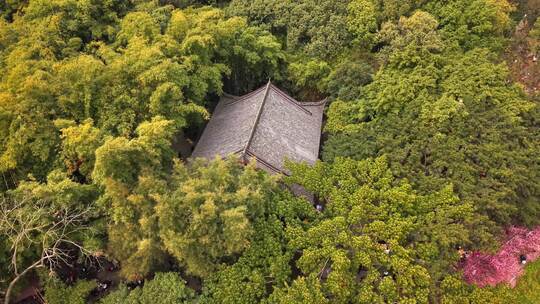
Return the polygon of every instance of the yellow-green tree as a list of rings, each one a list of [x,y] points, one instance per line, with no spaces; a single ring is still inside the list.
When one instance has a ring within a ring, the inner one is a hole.
[[[395,302],[428,303],[437,297],[440,282],[452,269],[459,257],[455,249],[456,245],[469,244],[476,229],[477,216],[472,204],[459,200],[452,190],[451,186],[423,195],[414,190],[406,181],[395,179],[385,158],[356,161],[351,159],[337,158],[332,164],[318,163],[312,168],[302,165],[292,165],[292,175],[287,180],[304,186],[315,194],[325,207],[321,219],[314,222],[307,230],[300,227],[290,227],[287,231],[290,241],[289,245],[303,253],[296,262],[302,273],[300,281],[286,289],[278,290],[274,299],[278,302],[283,295],[301,299],[297,294],[306,289],[314,289],[335,303],[382,303]]]
[[[79,125],[92,119],[92,127],[97,128],[102,134],[132,138],[138,125],[159,115],[173,121],[178,129],[198,126],[208,115],[209,97],[222,94],[224,80],[234,93],[243,93],[271,77],[279,78],[279,69],[284,59],[279,42],[267,32],[257,27],[249,26],[242,17],[227,18],[221,10],[210,7],[180,10],[171,5],[161,5],[155,1],[137,3],[121,1],[53,1],[31,0],[16,14],[11,22],[1,21],[0,34],[0,125],[0,173],[10,179],[11,186],[31,173],[41,181],[58,164],[56,152],[62,140],[54,122],[58,120],[69,120]],[[93,168],[81,168],[88,172]]]
[[[264,212],[265,200],[269,200],[272,192],[277,190],[277,186],[274,180],[264,172],[257,171],[253,165],[243,168],[234,157],[227,160],[217,159],[208,164],[199,159],[187,166],[180,163],[176,164],[172,178],[171,193],[163,198],[156,207],[159,224],[160,234],[166,249],[184,266],[189,273],[205,278],[220,268],[235,261],[250,245],[255,233],[254,220]]]
[[[146,275],[157,268],[165,262],[165,257],[158,231],[158,220],[155,209],[157,199],[167,190],[164,178],[171,169],[173,154],[170,143],[175,130],[173,121],[156,118],[151,121],[141,124],[137,129],[137,137],[131,140],[121,137],[108,139],[101,147],[96,150],[96,163],[92,176],[96,183],[103,188],[104,194],[100,199],[101,204],[111,220],[108,230],[109,252],[122,263],[122,274],[131,279]]]

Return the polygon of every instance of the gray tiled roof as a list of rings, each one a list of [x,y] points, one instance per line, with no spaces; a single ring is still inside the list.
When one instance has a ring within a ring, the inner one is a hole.
[[[255,158],[259,167],[272,173],[279,172],[286,173],[283,162],[287,159],[297,162],[306,162],[312,165],[318,158],[323,113],[325,101],[313,103],[301,103],[295,100],[270,83],[251,93],[241,97],[226,95],[220,100],[191,157],[213,158],[217,155],[225,157],[231,154],[238,154],[245,160]]]

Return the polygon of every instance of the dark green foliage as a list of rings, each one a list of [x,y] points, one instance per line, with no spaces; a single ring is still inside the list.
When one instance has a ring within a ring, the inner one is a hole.
[[[317,215],[313,208],[307,201],[294,197],[288,192],[279,191],[273,194],[272,198],[263,202],[264,210],[254,221],[253,228],[253,238],[249,247],[242,255],[235,264],[224,268],[213,275],[207,281],[201,301],[205,303],[257,303],[269,296],[272,289],[283,287],[290,279],[293,272],[292,265],[295,255],[295,251],[287,245],[288,239],[285,233],[285,227],[305,227],[308,220],[315,219]]]
[[[302,51],[309,55],[323,59],[334,57],[346,47],[350,45],[351,36],[347,29],[347,8],[348,0],[332,1],[328,0],[318,1],[313,0],[287,1],[276,0],[268,1],[261,0],[257,1],[239,0],[232,0],[228,10],[228,14],[244,16],[256,24],[266,24],[277,36],[283,36],[287,44],[287,48],[293,51]]]
[[[129,290],[126,286],[122,285],[115,291],[103,298],[99,303],[102,304],[181,304],[194,303],[195,294],[196,293],[185,285],[185,281],[180,278],[177,273],[156,273],[153,279],[145,282],[144,286]]]
[[[68,286],[58,278],[53,276],[48,278],[46,274],[42,274],[43,280],[46,282],[44,287],[45,291],[44,297],[46,302],[52,304],[85,304],[90,293],[93,289],[97,287],[97,283],[94,281],[79,280],[74,286]]]
[[[502,65],[492,63],[490,54],[484,50],[476,50],[465,53],[445,53],[441,57],[435,22],[430,29],[425,27],[429,22],[422,22],[422,27],[413,27],[416,14],[408,20],[400,22],[401,29],[389,37],[395,37],[390,43],[385,56],[388,63],[376,76],[373,83],[366,87],[365,97],[353,103],[336,102],[330,107],[328,130],[336,134],[325,146],[324,158],[330,161],[336,156],[347,156],[359,159],[381,155],[388,155],[394,173],[398,176],[407,178],[422,191],[429,191],[443,184],[451,182],[462,199],[473,202],[478,209],[498,224],[510,223],[513,218],[531,225],[536,223],[530,216],[539,212],[535,202],[538,197],[538,144],[531,135],[535,133],[523,121],[535,105],[527,100],[518,88],[507,84],[507,69]],[[424,41],[415,38],[419,34]]]
[[[454,247],[459,244],[469,244],[478,233],[478,219],[471,204],[461,201],[454,195],[451,186],[446,186],[438,191],[422,195],[413,190],[408,183],[394,178],[385,158],[373,160],[355,161],[350,159],[336,158],[332,164],[317,163],[312,169],[302,164],[292,166],[293,175],[288,181],[299,183],[319,197],[326,204],[322,219],[306,230],[290,227],[287,232],[291,239],[290,246],[303,252],[297,263],[307,281],[321,280],[317,288],[336,303],[349,303],[354,300],[363,303],[384,303],[414,300],[418,303],[427,303],[430,297],[434,297],[438,283],[459,259]],[[296,292],[294,287],[285,293]]]
[[[372,81],[373,73],[373,68],[368,63],[361,60],[348,59],[350,60],[345,60],[335,67],[326,79],[326,87],[325,91],[332,96],[341,100],[354,100],[363,94],[363,87]]]

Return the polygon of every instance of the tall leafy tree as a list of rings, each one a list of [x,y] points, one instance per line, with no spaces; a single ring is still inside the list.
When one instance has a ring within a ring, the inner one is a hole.
[[[357,161],[351,159],[337,158],[333,164],[318,163],[312,168],[302,165],[293,165],[289,182],[299,183],[314,193],[325,207],[322,218],[307,229],[292,227],[287,230],[291,240],[289,245],[302,251],[301,257],[296,262],[302,273],[302,279],[288,288],[277,292],[292,298],[305,299],[294,303],[304,303],[308,297],[305,290],[310,290],[311,297],[320,294],[335,303],[379,303],[398,302],[427,303],[435,297],[439,282],[452,268],[459,258],[454,246],[470,243],[476,228],[477,218],[472,204],[460,201],[454,194],[451,186],[423,195],[414,190],[406,181],[395,179],[385,158]],[[321,303],[326,302],[318,296]]]
[[[515,8],[509,1],[505,0],[500,1],[490,0],[476,0],[472,1],[428,1],[423,8],[425,10],[433,14],[440,22],[442,36],[450,43],[455,43],[467,51],[476,47],[484,47],[499,51],[504,47],[505,43],[504,34],[511,30],[512,23],[509,15]]]
[[[472,202],[485,215],[498,224],[506,224],[515,219],[530,224],[536,223],[538,190],[537,142],[533,140],[534,128],[530,128],[523,122],[535,105],[527,100],[519,88],[507,83],[508,71],[504,65],[492,63],[490,54],[485,50],[475,50],[464,53],[445,52],[437,30],[437,23],[429,14],[417,13],[410,18],[401,20],[397,26],[387,26],[381,34],[390,37],[388,48],[382,53],[387,63],[366,89],[362,98],[354,102],[337,101],[331,105],[327,129],[334,134],[326,145],[324,158],[329,161],[338,156],[348,156],[359,159],[386,154],[389,158],[393,172],[398,176],[407,178],[422,191],[431,191],[446,183],[452,183],[461,198]]]
[[[165,262],[158,230],[155,208],[157,197],[166,191],[166,184],[164,178],[171,169],[173,153],[170,146],[171,140],[175,130],[173,121],[156,118],[150,122],[143,123],[137,129],[138,136],[131,140],[121,137],[108,139],[101,147],[96,150],[96,163],[92,174],[93,178],[104,190],[104,196],[100,198],[102,206],[106,208],[112,221],[109,227],[109,252],[122,263],[122,274],[131,279],[145,275],[154,270]]]
[[[262,202],[263,210],[253,221],[253,228],[254,232],[249,246],[238,259],[236,263],[227,266],[214,273],[206,280],[201,299],[201,303],[259,303],[267,298],[274,289],[282,288],[290,283],[290,279],[294,274],[296,270],[293,266],[293,262],[297,256],[297,252],[287,244],[289,240],[285,232],[288,227],[307,227],[309,223],[319,216],[310,203],[302,198],[297,198],[287,191],[276,191],[270,198]]]
[[[99,303],[104,304],[115,304],[119,303],[134,304],[180,304],[195,303],[195,292],[185,285],[185,281],[180,278],[178,274],[170,272],[172,273],[156,273],[153,279],[145,282],[144,286],[129,290],[127,286],[122,285],[115,291],[102,298]]]
[[[265,204],[265,200],[269,200],[271,192],[278,190],[274,180],[263,172],[257,171],[252,165],[244,169],[235,158],[227,160],[216,160],[207,165],[201,160],[196,161],[188,167],[181,164],[176,165],[172,178],[172,192],[163,198],[156,208],[159,224],[160,232],[165,248],[184,265],[189,273],[205,278],[217,270],[223,264],[229,264],[236,261],[237,257],[250,247],[252,240],[255,236],[254,221],[258,216],[262,216]]]
[[[326,59],[337,56],[343,49],[350,45],[351,36],[347,28],[347,8],[348,0],[328,1],[303,0],[299,1],[258,1],[232,0],[227,12],[235,15],[246,16],[253,22],[257,24],[267,24],[278,35],[285,37],[288,49],[294,51],[301,51],[312,56],[322,59]]]

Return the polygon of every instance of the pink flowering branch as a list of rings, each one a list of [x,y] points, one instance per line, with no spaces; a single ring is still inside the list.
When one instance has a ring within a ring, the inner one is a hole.
[[[520,260],[520,256],[525,256],[528,262],[533,261],[540,257],[540,227],[530,230],[520,227],[509,227],[506,233],[506,240],[499,252],[494,255],[475,252],[469,255],[463,263],[464,279],[470,284],[474,284],[480,287],[490,286],[494,286],[501,283],[506,283],[514,287],[518,278],[522,275],[524,266]]]

